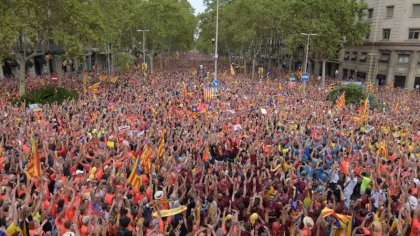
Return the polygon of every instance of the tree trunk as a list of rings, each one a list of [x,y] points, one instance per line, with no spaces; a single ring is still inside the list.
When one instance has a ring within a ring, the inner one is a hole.
[[[3,66],[4,65],[0,64],[0,79],[3,79],[4,77]]]
[[[80,63],[78,58],[74,58],[73,60],[74,64],[74,73],[78,74],[79,72]]]
[[[289,59],[289,74],[290,72],[291,70],[292,72],[292,62],[293,58],[292,55]]]
[[[62,64],[62,60],[59,58],[55,58],[53,59],[54,65],[54,72],[56,73],[58,85],[60,88],[62,85],[62,79],[63,75]]]
[[[255,69],[256,61],[255,54],[252,59],[252,79],[254,79],[255,73]]]
[[[324,58],[322,61],[322,73],[321,88],[324,89],[325,89],[325,78],[326,74],[325,76],[326,65],[326,61]]]
[[[25,63],[25,59],[24,58],[20,58],[16,61],[19,63],[19,69],[18,73],[19,79],[19,95],[21,96],[25,95],[26,91],[26,84],[25,67],[26,67]]]
[[[247,76],[247,61],[245,55],[244,58],[244,75]]]
[[[160,62],[160,69],[163,70],[163,61],[162,54],[159,54]]]
[[[150,54],[149,58],[150,60],[150,74],[152,74],[154,70],[154,64],[153,59],[154,61],[153,56],[154,58],[154,53],[153,50]]]

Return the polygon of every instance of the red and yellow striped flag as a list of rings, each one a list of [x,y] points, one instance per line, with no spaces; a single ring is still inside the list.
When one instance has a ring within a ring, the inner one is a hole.
[[[147,144],[144,149],[143,153],[141,154],[140,161],[140,166],[143,171],[145,174],[149,174],[150,173],[151,165],[151,159],[152,157],[155,153],[155,149],[150,146],[150,144]]]
[[[336,102],[338,108],[341,112],[343,110],[345,103],[345,90],[338,98]]]
[[[388,154],[386,141],[384,140],[385,141],[381,141],[379,144],[379,150],[378,150],[380,155],[383,157],[387,158]]]
[[[367,96],[363,103],[363,105],[361,111],[361,115],[365,115],[369,106],[369,96]]]
[[[93,93],[97,93],[99,92],[99,88],[100,82],[97,83],[96,83],[93,85],[88,87],[89,91]]]
[[[118,81],[118,77],[116,76],[112,76],[107,80],[110,82],[114,84]]]
[[[214,95],[214,88],[212,87],[208,87],[210,86],[204,88],[204,98],[205,100],[209,100],[213,99]]]
[[[235,74],[235,68],[234,70],[232,63],[230,66],[230,73],[233,77]]]
[[[139,189],[140,187],[141,181],[140,176],[141,178],[140,156],[137,156],[135,164],[134,164],[130,175],[128,179],[127,180],[128,183],[132,185],[134,189]]]
[[[162,136],[159,144],[158,151],[158,158],[161,158],[165,156],[165,152],[164,147],[165,145],[164,130],[162,130]]]
[[[29,163],[27,167],[27,171],[26,173],[28,178],[31,179],[35,177],[38,177],[42,175],[42,170],[37,148],[36,141],[34,137],[33,132],[31,132],[31,155]]]

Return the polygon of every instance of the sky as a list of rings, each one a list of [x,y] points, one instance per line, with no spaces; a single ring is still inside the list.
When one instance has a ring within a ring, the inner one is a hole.
[[[188,0],[192,6],[195,10],[196,15],[197,14],[200,13],[204,11],[205,7],[203,4],[203,0]]]

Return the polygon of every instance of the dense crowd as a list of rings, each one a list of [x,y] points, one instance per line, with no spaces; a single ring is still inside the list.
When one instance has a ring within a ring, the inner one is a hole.
[[[119,74],[118,83],[102,83],[97,94],[83,88],[81,77],[69,74],[62,81],[64,87],[75,89],[81,93],[79,99],[58,105],[42,105],[37,111],[11,105],[6,95],[16,93],[18,86],[16,80],[1,80],[0,129],[0,168],[1,172],[0,207],[0,235],[62,235],[66,236],[109,235],[281,235],[420,235],[419,180],[420,129],[419,110],[420,104],[419,93],[396,89],[391,92],[382,87],[374,93],[384,108],[369,109],[368,121],[359,125],[351,119],[358,114],[358,105],[348,105],[340,112],[334,103],[326,99],[327,93],[319,88],[320,81],[310,81],[304,91],[300,83],[290,84],[282,71],[262,81],[240,74],[219,73],[220,86],[214,99],[203,99],[203,87],[211,85],[211,79],[195,78],[190,67],[212,68],[210,63],[179,60],[163,70],[158,70],[144,79],[142,72],[137,70]],[[26,173],[32,153],[31,134],[36,141],[42,172],[41,176],[29,178]],[[139,172],[135,171],[140,183],[133,186],[127,181],[135,168],[138,158],[149,148],[153,149],[149,169],[142,164]],[[42,85],[38,78],[30,78],[27,86],[29,90]],[[386,143],[386,154],[380,151],[379,145],[382,141]],[[97,82],[96,76],[91,74],[90,84]],[[163,142],[163,153],[159,151]]]

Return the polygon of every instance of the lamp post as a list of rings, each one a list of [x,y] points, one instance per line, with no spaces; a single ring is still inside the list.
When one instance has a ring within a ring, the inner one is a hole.
[[[306,54],[305,59],[304,69],[304,73],[308,73],[307,72],[308,57],[309,51],[310,37],[312,36],[316,36],[319,34],[309,33],[299,33],[302,35],[307,36]]]
[[[311,33],[299,33],[302,35],[307,36],[306,54],[305,56],[304,73],[307,73],[308,59],[309,50],[310,38],[312,36],[317,36],[317,34]],[[306,94],[306,82],[304,82],[304,94]]]
[[[144,58],[143,62],[145,65],[146,61],[146,57],[145,46],[146,41],[145,36],[145,32],[147,32],[150,30],[139,30],[138,28],[137,32],[143,32],[143,60]]]
[[[218,60],[218,40],[219,16],[219,0],[216,0],[216,27],[215,44],[215,53],[214,72],[214,77],[216,81],[217,79],[217,72],[218,64],[217,66]]]

